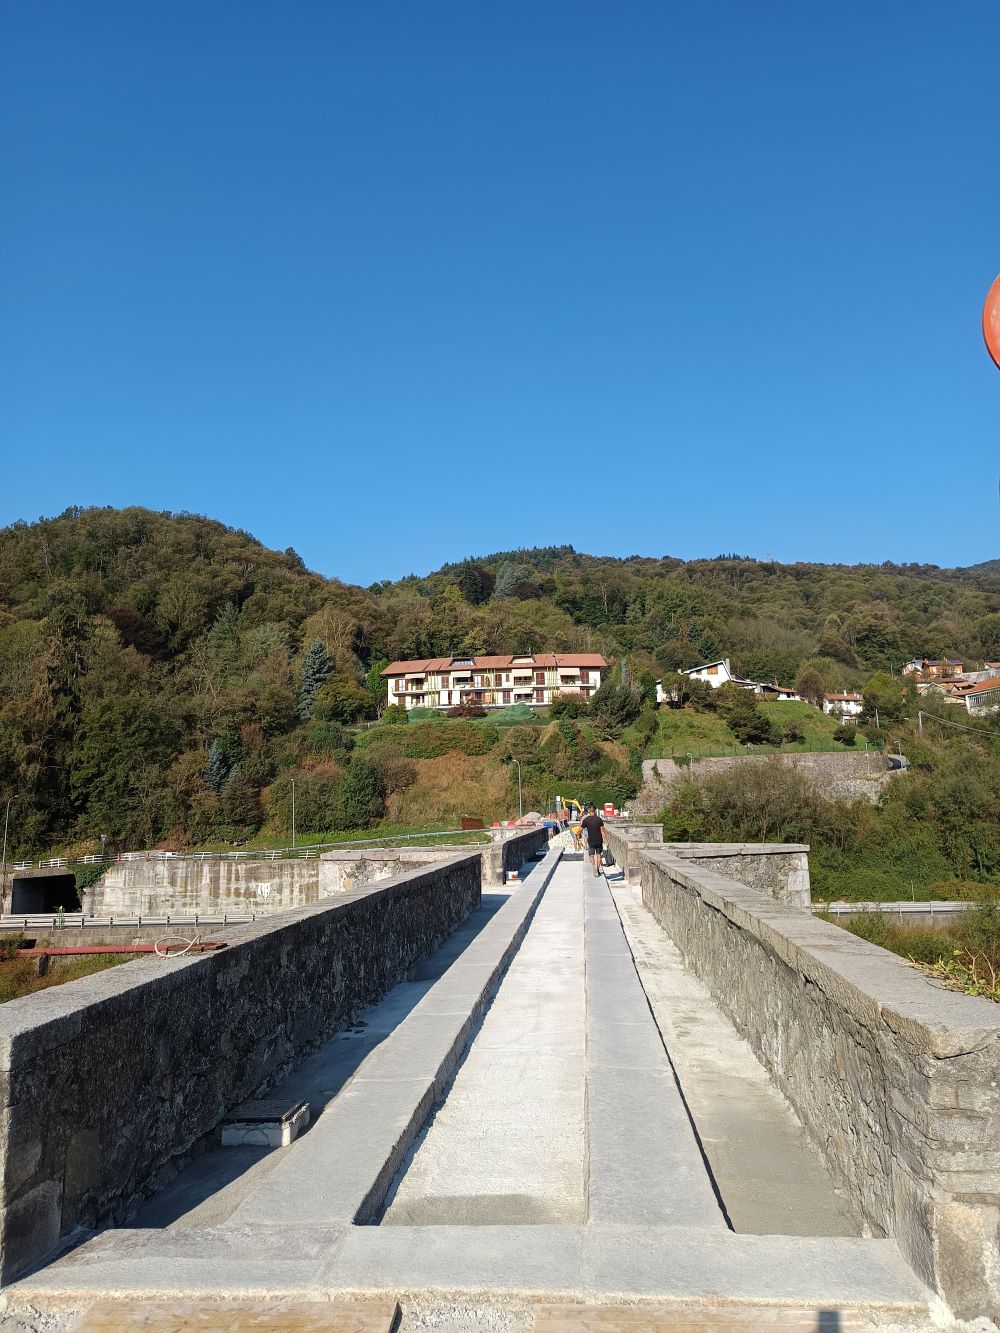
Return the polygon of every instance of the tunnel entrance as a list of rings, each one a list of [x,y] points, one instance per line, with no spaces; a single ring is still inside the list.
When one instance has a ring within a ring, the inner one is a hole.
[[[75,912],[79,910],[76,882],[73,873],[58,873],[12,879],[11,915],[47,914],[57,912],[61,906],[64,911]]]

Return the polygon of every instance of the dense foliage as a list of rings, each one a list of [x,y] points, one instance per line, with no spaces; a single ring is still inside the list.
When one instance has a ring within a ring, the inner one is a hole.
[[[553,732],[522,719],[536,744],[522,736],[524,783],[536,801],[553,785],[570,780],[607,799],[625,799],[636,784],[638,756],[656,729],[650,700],[655,676],[725,653],[737,671],[790,683],[806,671],[812,690],[848,687],[913,655],[1000,656],[1000,565],[948,571],[930,567],[785,566],[730,556],[701,561],[593,558],[563,547],[499,553],[365,590],[308,572],[294,551],[270,552],[250,536],[198,516],[92,508],[0,531],[0,798],[16,796],[9,850],[19,856],[108,837],[111,847],[245,840],[259,830],[288,830],[293,782],[301,831],[358,827],[382,817],[414,774],[405,764],[437,762],[458,734],[469,758],[502,760],[514,717],[447,721],[472,732],[436,732],[433,740],[391,708],[372,736],[381,738],[402,720],[407,742],[354,745],[356,723],[378,717],[386,702],[380,671],[388,660],[437,654],[594,650],[628,661],[627,684],[611,683],[590,706],[569,702]],[[732,718],[748,736],[762,723],[733,704]]]
[[[828,798],[802,771],[781,765],[777,758],[731,768],[700,781],[686,775],[674,788],[662,816],[668,840],[802,841],[809,843],[814,899],[883,900],[979,897],[1000,887],[1000,716],[976,720],[974,732],[956,731],[952,725],[955,708],[929,700],[922,726],[910,720],[894,728],[892,746],[906,751],[911,769],[884,786],[879,804]],[[945,720],[939,725],[933,719],[936,711]]]

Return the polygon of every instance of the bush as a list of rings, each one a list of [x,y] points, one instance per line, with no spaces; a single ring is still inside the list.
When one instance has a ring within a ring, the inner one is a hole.
[[[404,705],[397,704],[393,704],[387,706],[382,713],[380,721],[386,724],[404,724],[408,722],[408,712]]]
[[[850,747],[855,745],[857,737],[857,727],[853,725],[839,725],[832,734],[835,741]]]
[[[549,707],[549,714],[551,718],[576,718],[587,715],[589,711],[589,701],[580,693],[568,693],[557,696]]]
[[[487,709],[481,705],[473,702],[465,702],[454,706],[446,711],[445,716],[449,718],[464,718],[473,719],[487,717]]]
[[[24,939],[23,932],[14,934],[4,934],[0,939],[0,961],[9,962],[15,959]]]
[[[349,829],[364,829],[378,823],[385,815],[385,792],[376,766],[364,757],[357,757],[352,762],[339,787],[340,826]]]
[[[805,732],[803,726],[798,721],[793,721],[785,724],[781,731],[782,743],[798,743],[805,740]]]

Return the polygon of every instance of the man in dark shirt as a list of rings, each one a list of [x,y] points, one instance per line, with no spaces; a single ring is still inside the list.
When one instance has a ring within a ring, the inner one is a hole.
[[[587,809],[587,816],[582,820],[581,828],[587,840],[588,854],[592,862],[595,876],[600,876],[603,847],[603,839],[604,821],[596,812],[594,804],[590,804]]]

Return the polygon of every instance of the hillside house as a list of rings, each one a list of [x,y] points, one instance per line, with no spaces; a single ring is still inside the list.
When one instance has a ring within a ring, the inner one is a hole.
[[[823,709],[824,713],[838,717],[843,722],[855,722],[861,714],[863,707],[863,696],[859,693],[844,692],[846,693],[828,693],[824,695]]]
[[[531,707],[544,707],[562,694],[579,694],[588,700],[599,687],[609,664],[600,654],[541,654],[447,657],[393,662],[380,673],[387,680],[388,704],[407,708],[426,707],[444,710],[463,704],[476,704],[488,709],[523,703]]]
[[[912,675],[919,675],[926,679],[934,680],[959,674],[964,670],[962,661],[955,659],[943,659],[913,658],[901,667],[901,674],[905,676]]]
[[[732,672],[729,658],[724,658],[713,662],[682,670],[678,674],[706,683],[713,689],[731,683],[755,693],[764,698],[779,701],[797,701],[801,697],[792,688],[780,686],[771,682],[759,682],[737,677]],[[658,680],[656,684],[656,700],[658,704],[668,702],[669,698],[668,692],[663,688],[662,681]]]
[[[1000,708],[1000,675],[983,680],[952,687],[951,697],[964,704],[969,713],[990,712]]]

